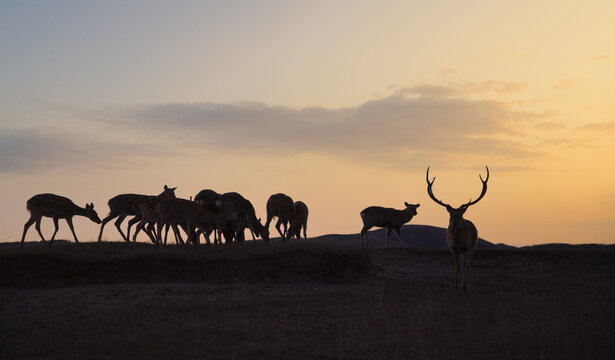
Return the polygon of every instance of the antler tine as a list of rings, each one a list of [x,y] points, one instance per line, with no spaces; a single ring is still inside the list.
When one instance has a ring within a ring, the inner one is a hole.
[[[432,186],[435,181],[435,175],[432,180],[433,181],[429,181],[429,171],[430,167],[429,165],[426,174],[426,180],[428,185],[427,190],[428,194],[433,201],[440,205],[445,207],[449,207],[449,205],[444,203],[436,198],[432,190]]]
[[[489,178],[489,170],[487,166],[486,165],[487,175],[484,181],[482,177],[479,173],[479,177],[482,183],[483,187],[481,193],[477,199],[473,201],[472,200],[463,206],[468,207],[475,204],[481,200],[486,193],[487,189],[487,182]]]

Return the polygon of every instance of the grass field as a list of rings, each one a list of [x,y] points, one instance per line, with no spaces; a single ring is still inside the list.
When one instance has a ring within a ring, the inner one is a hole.
[[[283,359],[304,358],[359,359],[505,358],[524,359],[611,359],[615,351],[615,251],[606,250],[478,250],[471,272],[473,284],[472,294],[459,294],[450,287],[454,274],[453,263],[446,251],[400,248],[363,250],[353,247],[298,242],[191,248],[136,246],[118,243],[26,247],[0,249],[0,359],[73,358]]]

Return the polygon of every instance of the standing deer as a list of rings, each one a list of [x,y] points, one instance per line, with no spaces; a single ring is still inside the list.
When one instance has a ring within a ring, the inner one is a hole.
[[[487,182],[489,178],[489,170],[486,165],[487,175],[485,179],[479,174],[479,177],[482,183],[482,189],[481,193],[477,199],[464,204],[457,208],[454,208],[448,204],[442,202],[434,196],[432,188],[435,178],[429,181],[429,166],[426,173],[427,191],[432,200],[438,204],[445,207],[450,216],[449,223],[446,235],[446,241],[449,249],[454,258],[456,269],[456,276],[454,286],[460,291],[464,291],[469,290],[470,286],[469,268],[471,263],[478,240],[478,234],[475,225],[470,221],[462,218],[467,209],[481,200],[484,196],[487,190]]]
[[[133,194],[121,194],[109,199],[108,204],[110,210],[109,214],[103,219],[98,238],[98,242],[100,242],[102,237],[104,227],[108,222],[117,217],[119,218],[115,221],[115,225],[123,239],[129,243],[130,229],[133,225],[141,220],[141,215],[139,207],[139,203],[151,195]],[[157,196],[165,198],[174,198],[177,187],[171,188],[164,184],[164,191]],[[135,216],[128,223],[127,233],[125,236],[120,226],[126,217],[127,216]]]
[[[220,199],[220,194],[212,190],[208,189],[203,189],[194,197],[194,201],[206,209],[218,215],[218,209],[216,205],[216,200]],[[208,228],[203,231],[205,237],[208,244],[210,242],[209,237],[212,231],[214,232],[214,243],[216,244],[221,243],[220,235],[220,230],[218,226],[212,223],[212,228]]]
[[[306,229],[307,231],[307,222],[309,213],[307,205],[301,201],[296,201],[294,204],[295,211],[297,216],[297,219],[294,227],[291,227],[289,237],[296,236],[299,240],[301,237],[301,229],[303,229],[303,236],[307,241]]]
[[[36,223],[35,227],[43,242],[46,242],[40,228],[41,221],[42,217],[51,217],[54,223],[55,229],[50,241],[51,246],[58,230],[58,223],[59,219],[65,219],[74,237],[75,242],[79,243],[74,230],[72,219],[74,215],[84,216],[96,223],[100,225],[101,221],[94,209],[93,203],[87,204],[84,209],[75,204],[69,199],[65,197],[48,193],[35,195],[27,201],[26,207],[30,214],[30,219],[25,223],[23,234],[21,240],[21,247],[23,247],[26,234],[30,226],[34,223]]]
[[[185,226],[185,230],[188,235],[186,243],[198,244],[198,236],[196,232],[196,228],[203,229],[213,223],[218,224],[218,215],[204,208],[195,202],[190,200],[175,198],[161,200],[156,206],[157,212],[159,216],[159,220],[157,224],[158,244],[162,244],[161,234],[163,225],[168,224],[172,226],[177,242],[183,243],[177,225]]]
[[[360,246],[363,246],[363,240],[365,237],[365,247],[368,248],[368,230],[375,226],[386,228],[386,248],[389,248],[389,239],[391,231],[394,229],[400,241],[402,241],[401,236],[401,227],[412,219],[417,213],[417,208],[421,205],[416,203],[416,205],[405,202],[406,209],[400,210],[376,206],[372,206],[365,209],[360,213],[361,218],[363,222],[363,227],[361,231]]]
[[[275,226],[279,233],[283,241],[289,241],[290,237],[291,237],[288,232],[288,227],[296,227],[297,219],[297,215],[292,198],[282,193],[278,193],[270,196],[266,204],[267,216],[267,220],[265,226],[268,230],[273,217],[277,217],[278,219]],[[280,227],[283,225],[284,229],[283,232]]]
[[[255,235],[262,237],[264,241],[269,241],[269,231],[267,227],[263,226],[260,219],[256,217],[255,211],[253,206],[249,201],[239,194],[235,192],[229,192],[221,195],[216,201],[216,205],[218,209],[220,218],[220,224],[222,232],[225,238],[225,243],[231,243],[234,237],[239,243],[245,240],[244,233],[245,227],[249,228],[252,233],[253,240],[255,240]]]
[[[167,197],[155,196],[147,196],[138,203],[138,211],[134,211],[140,213],[140,220],[135,230],[133,237],[133,242],[136,242],[136,239],[139,232],[144,229],[146,233],[149,237],[153,244],[157,244],[158,237],[154,229],[156,223],[160,221],[160,217],[156,207],[159,203]],[[148,225],[147,229],[144,225]]]

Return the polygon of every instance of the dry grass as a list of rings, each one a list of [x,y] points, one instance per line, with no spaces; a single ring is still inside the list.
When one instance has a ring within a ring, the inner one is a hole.
[[[360,276],[359,271],[347,270],[345,276],[321,277],[305,265],[295,267],[291,275],[244,277],[242,270],[212,281],[195,283],[103,284],[70,287],[2,288],[0,296],[0,358],[185,358],[189,359],[312,358],[351,359],[513,358],[517,359],[586,358],[611,358],[615,348],[615,291],[612,279],[615,272],[615,253],[608,251],[529,251],[515,250],[478,252],[472,272],[474,288],[470,295],[460,295],[448,286],[454,274],[447,252],[409,249],[379,249],[368,253],[374,268],[370,276]],[[267,262],[287,264],[305,256],[279,260],[291,254],[310,252],[318,263],[337,262],[345,253],[347,267],[361,257],[362,250],[309,244],[250,248],[245,254],[238,253],[243,249],[203,249],[189,254],[182,249],[132,248],[116,243],[99,254],[84,254],[73,246],[51,250],[54,256],[65,256],[72,251],[83,260],[102,261],[106,256],[150,258],[157,265],[160,257],[187,258],[206,263],[222,258],[231,265],[233,256],[258,267]],[[14,250],[0,249],[0,261],[15,255]],[[31,250],[41,255],[50,250]],[[143,262],[134,262],[134,266],[143,266]]]

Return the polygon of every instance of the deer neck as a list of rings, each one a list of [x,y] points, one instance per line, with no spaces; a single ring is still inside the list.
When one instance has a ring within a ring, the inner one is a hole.
[[[403,210],[402,209],[401,219],[402,217],[403,223],[401,224],[404,224],[408,222],[412,219],[414,215],[410,213],[411,212],[407,209]]]
[[[85,208],[80,207],[76,205],[74,205],[74,209],[73,210],[76,216],[77,215],[87,217],[87,212]]]

